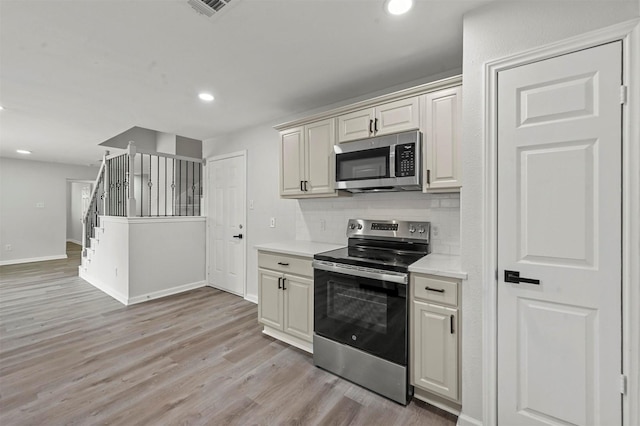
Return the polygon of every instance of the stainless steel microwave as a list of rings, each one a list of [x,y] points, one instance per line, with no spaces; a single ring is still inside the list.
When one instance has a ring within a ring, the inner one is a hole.
[[[422,190],[422,137],[420,131],[411,131],[339,144],[334,147],[336,171],[336,188],[353,192],[371,192],[417,190]]]

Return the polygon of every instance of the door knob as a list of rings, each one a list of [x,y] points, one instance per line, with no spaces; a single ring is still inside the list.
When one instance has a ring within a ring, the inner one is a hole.
[[[242,239],[243,237],[243,235],[241,234],[237,234],[239,235],[234,235],[233,238],[235,238]]]
[[[505,270],[504,278],[505,282],[518,284],[520,283],[524,283],[538,285],[540,284],[540,280],[521,277],[519,271],[513,271]]]

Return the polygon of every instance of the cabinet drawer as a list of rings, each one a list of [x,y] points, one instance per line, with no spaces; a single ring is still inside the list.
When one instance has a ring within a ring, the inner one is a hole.
[[[258,264],[259,268],[264,268],[280,272],[304,276],[313,277],[312,259],[311,259],[268,252],[258,251]]]
[[[417,299],[453,306],[458,306],[458,280],[432,276],[412,275],[413,295]]]

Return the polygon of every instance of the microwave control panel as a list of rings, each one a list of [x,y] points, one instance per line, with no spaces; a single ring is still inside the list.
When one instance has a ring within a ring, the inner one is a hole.
[[[413,142],[409,144],[400,144],[396,145],[396,168],[395,173],[396,177],[416,176],[416,165],[415,156],[416,146]]]

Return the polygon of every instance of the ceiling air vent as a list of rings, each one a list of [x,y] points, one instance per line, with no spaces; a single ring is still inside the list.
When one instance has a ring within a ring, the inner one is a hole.
[[[188,4],[199,13],[208,16],[206,17],[211,17],[220,13],[223,9],[228,8],[229,3],[233,0],[188,0]]]

